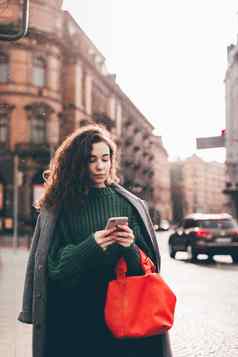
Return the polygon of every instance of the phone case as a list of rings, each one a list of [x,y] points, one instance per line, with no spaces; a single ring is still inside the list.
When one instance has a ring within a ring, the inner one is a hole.
[[[108,223],[107,221],[106,229],[110,229],[116,226],[117,225],[128,224],[128,219],[122,219],[120,220],[116,218],[111,220],[109,219]]]

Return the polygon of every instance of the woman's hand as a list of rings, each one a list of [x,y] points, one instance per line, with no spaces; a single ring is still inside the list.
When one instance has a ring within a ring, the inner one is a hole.
[[[112,234],[116,229],[114,226],[113,228],[104,230],[97,231],[94,233],[94,237],[96,241],[97,244],[104,250],[106,250],[107,247],[115,243],[115,238]]]
[[[117,225],[118,229],[112,234],[115,242],[124,247],[128,247],[132,245],[134,243],[135,239],[135,237],[132,229],[127,225]]]

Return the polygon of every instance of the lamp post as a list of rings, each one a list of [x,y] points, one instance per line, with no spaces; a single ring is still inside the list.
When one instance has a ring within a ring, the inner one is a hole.
[[[19,162],[19,158],[17,154],[14,155],[13,167],[13,171],[14,189],[14,196],[13,194],[14,199],[13,210],[14,224],[13,239],[12,243],[13,245],[13,249],[16,249],[18,246],[18,201],[19,203],[18,196],[18,189],[20,185],[21,187],[22,181],[22,173],[18,171]]]
[[[15,41],[25,36],[26,36],[28,30],[29,20],[29,1],[31,0],[23,0],[22,13],[22,18],[19,31],[14,33],[10,32],[12,31],[1,33],[0,31],[0,40],[3,41]]]

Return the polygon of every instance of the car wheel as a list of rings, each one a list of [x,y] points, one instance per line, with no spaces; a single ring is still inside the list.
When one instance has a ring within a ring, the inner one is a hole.
[[[169,246],[169,254],[171,258],[175,258],[176,253],[172,245],[170,243]]]
[[[238,255],[234,255],[233,253],[232,258],[232,259],[234,263],[238,263]]]
[[[194,250],[193,246],[189,244],[187,247],[186,252],[187,252],[187,256],[189,261],[194,262],[197,260],[197,255]]]

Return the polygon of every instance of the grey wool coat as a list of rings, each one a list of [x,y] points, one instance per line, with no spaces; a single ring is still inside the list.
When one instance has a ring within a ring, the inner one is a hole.
[[[47,279],[47,260],[48,252],[58,214],[57,211],[52,212],[52,210],[42,209],[38,217],[34,233],[26,271],[23,298],[22,309],[19,315],[18,320],[24,323],[33,324],[32,353],[32,357],[44,357],[45,353],[44,350],[46,334]],[[113,184],[114,189],[131,203],[138,212],[148,236],[150,243],[154,250],[158,272],[160,269],[160,256],[156,238],[151,219],[145,202],[118,184]],[[163,352],[161,356],[154,356],[157,357],[172,357],[168,332],[161,337],[162,349]]]

